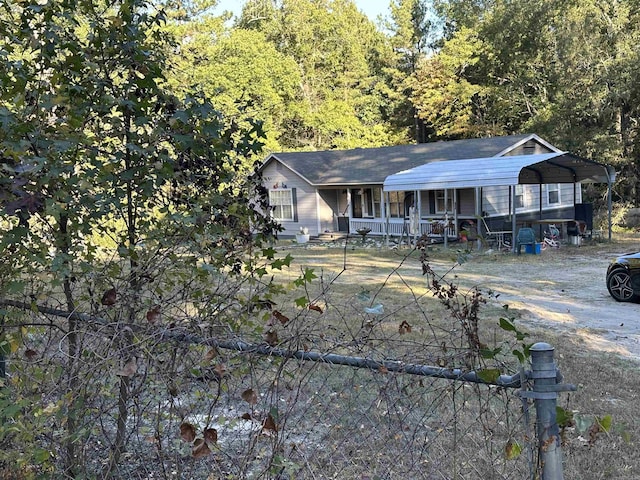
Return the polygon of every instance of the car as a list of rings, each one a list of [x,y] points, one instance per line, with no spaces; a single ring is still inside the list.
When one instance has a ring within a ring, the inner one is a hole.
[[[607,270],[606,279],[607,288],[610,294],[616,301],[623,302],[635,301],[640,299],[640,252],[621,255],[611,262]]]

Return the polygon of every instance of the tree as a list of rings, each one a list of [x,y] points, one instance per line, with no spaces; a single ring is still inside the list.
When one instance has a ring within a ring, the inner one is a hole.
[[[567,0],[563,2],[550,2],[453,0],[437,2],[437,9],[445,18],[447,38],[452,38],[466,26],[473,29],[483,46],[479,61],[465,72],[463,78],[472,84],[482,86],[484,93],[481,102],[474,107],[476,121],[483,125],[479,130],[497,133],[536,132],[569,150],[617,166],[619,173],[615,189],[617,198],[639,202],[635,179],[638,173],[637,132],[637,82],[631,80],[637,76],[638,46],[637,9],[634,1],[608,2],[597,0]]]
[[[245,130],[232,120],[226,122],[205,96],[192,92],[181,100],[167,88],[165,53],[170,42],[164,30],[165,15],[152,4],[141,0],[124,0],[106,5],[89,0],[31,5],[2,2],[1,22],[0,113],[4,127],[0,136],[3,176],[0,185],[1,222],[7,228],[0,245],[12,254],[0,260],[0,304],[35,311],[56,309],[65,313],[66,326],[54,321],[47,325],[32,325],[19,310],[3,311],[2,344],[20,348],[21,338],[48,330],[63,333],[59,343],[66,346],[64,366],[58,371],[55,362],[30,366],[23,378],[57,378],[56,386],[47,391],[55,408],[44,411],[39,401],[27,401],[23,410],[6,409],[9,395],[30,397],[39,393],[32,385],[19,383],[2,390],[4,413],[20,419],[22,439],[27,445],[60,415],[67,434],[49,438],[45,449],[23,448],[17,463],[36,463],[42,468],[59,457],[67,476],[84,475],[89,467],[78,444],[92,441],[97,427],[95,412],[113,412],[108,395],[114,395],[117,407],[108,421],[114,426],[105,433],[110,448],[103,463],[105,479],[117,468],[131,429],[129,417],[136,362],[151,361],[134,332],[162,311],[198,310],[202,295],[222,295],[202,280],[209,271],[226,272],[230,279],[223,286],[233,293],[234,275],[243,284],[261,256],[259,240],[275,233],[276,226],[258,212],[265,211],[266,199],[260,187],[237,176],[238,169],[260,148],[261,124],[247,120]],[[112,338],[107,344],[94,339],[96,329]],[[176,278],[199,283],[196,288],[176,285]],[[110,392],[104,381],[115,377],[118,385]],[[43,343],[42,357],[53,355],[49,347]],[[97,366],[88,358],[103,358]]]
[[[400,141],[400,132],[394,129],[389,120],[391,113],[387,105],[388,88],[381,76],[388,58],[384,37],[350,0],[296,1],[284,0],[281,4],[259,8],[264,2],[248,2],[239,23],[239,27],[261,31],[281,54],[295,62],[300,77],[299,102],[285,129],[287,139],[281,143],[285,148],[308,149],[347,148],[389,145]]]
[[[433,47],[432,24],[427,3],[423,0],[395,0],[390,3],[391,19],[386,26],[391,33],[391,43],[394,54],[394,58],[388,71],[390,82],[396,92],[394,102],[396,107],[395,118],[396,122],[405,128],[411,128],[410,135],[418,144],[428,140],[429,132],[411,100],[414,95],[414,90],[416,83],[412,78],[419,66],[426,59],[428,51]]]
[[[288,126],[293,123],[301,107],[300,75],[297,66],[293,60],[277,51],[275,47],[265,39],[264,35],[254,30],[233,29],[220,35],[214,42],[210,31],[206,29],[206,21],[196,18],[190,22],[188,31],[185,24],[179,29],[183,39],[179,51],[173,59],[177,67],[171,75],[171,82],[177,90],[188,91],[193,88],[202,89],[212,100],[215,107],[227,117],[235,119],[238,123],[247,127],[253,118],[261,118],[265,135],[265,147],[270,151],[282,149],[281,143],[287,144]]]
[[[482,44],[470,29],[462,28],[450,39],[446,41],[438,53],[420,63],[415,73],[410,78],[413,93],[411,99],[416,108],[418,116],[425,124],[431,133],[430,140],[466,138],[488,133],[485,125],[476,117],[481,110],[478,106],[484,96],[484,87],[470,83],[466,78],[468,69],[473,68],[479,60],[482,49]]]

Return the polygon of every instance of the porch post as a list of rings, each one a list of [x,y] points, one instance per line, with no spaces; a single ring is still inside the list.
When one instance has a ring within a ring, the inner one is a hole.
[[[422,228],[421,224],[422,214],[421,193],[421,191],[416,191],[416,197],[417,199],[416,204],[418,211],[418,221],[419,235],[417,236],[422,236]]]
[[[477,233],[476,246],[479,251],[482,247],[481,239],[484,234],[482,223],[481,218],[483,217],[482,212],[482,190],[479,186],[474,188],[475,196],[475,213],[477,225],[476,228]]]
[[[511,244],[512,249],[512,253],[516,253],[517,233],[517,221],[516,217],[515,196],[515,185],[509,185],[510,202],[512,221],[512,246]]]
[[[347,209],[348,226],[347,234],[348,236],[351,232],[351,220],[353,216],[352,205],[351,190],[348,186],[347,191]]]
[[[386,211],[385,221],[386,239],[386,244],[387,248],[389,246],[390,236],[389,228],[390,218],[390,193],[386,191],[386,196],[383,191],[383,193],[384,201],[386,205],[385,211]]]
[[[443,233],[444,248],[447,249],[448,247],[448,220],[448,190],[446,187],[444,190],[444,199],[445,215]]]
[[[454,227],[454,232],[457,237],[458,233],[458,212],[457,214],[458,208],[458,189],[454,189],[453,194],[453,205]]]

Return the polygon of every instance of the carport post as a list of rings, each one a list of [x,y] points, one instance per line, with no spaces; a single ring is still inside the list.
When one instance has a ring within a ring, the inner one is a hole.
[[[559,391],[575,390],[575,386],[559,384],[558,382],[561,378],[554,361],[554,348],[545,342],[535,343],[530,349],[532,370],[529,377],[533,379],[533,391],[524,394],[535,400],[538,447],[539,458],[542,471],[542,480],[563,480],[561,441],[556,416],[557,397]]]

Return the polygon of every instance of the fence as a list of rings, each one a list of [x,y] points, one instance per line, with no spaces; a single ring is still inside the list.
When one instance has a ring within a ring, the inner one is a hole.
[[[456,472],[450,478],[467,478],[465,470],[478,478],[540,478],[544,480],[563,480],[561,441],[556,416],[556,403],[558,392],[576,390],[574,385],[559,383],[562,379],[554,361],[554,348],[546,343],[536,343],[531,348],[531,370],[511,376],[501,375],[490,382],[474,371],[464,372],[458,369],[451,370],[439,367],[407,364],[395,361],[377,361],[372,359],[305,351],[291,351],[240,342],[222,342],[191,338],[189,342],[274,358],[292,359],[334,366],[344,366],[372,371],[377,376],[395,373],[441,379],[462,383],[480,384],[487,388],[494,387],[520,389],[518,393],[522,400],[523,434],[520,439],[529,451],[521,455],[527,460],[529,471],[526,477],[500,469],[505,465],[504,458],[511,459],[521,454],[521,447],[512,430],[504,446],[503,458],[491,458],[491,462],[479,462],[473,465],[448,465]],[[292,478],[375,478],[409,478],[449,478],[443,471],[443,462],[439,463],[420,455],[430,452],[426,444],[430,441],[427,429],[418,436],[416,430],[411,429],[408,442],[396,450],[403,458],[395,458],[391,464],[385,461],[374,463],[366,455],[379,440],[384,445],[395,442],[404,436],[408,417],[414,417],[419,424],[425,410],[414,404],[406,405],[404,409],[394,401],[386,403],[383,416],[398,414],[402,419],[398,424],[371,421],[377,414],[368,414],[368,425],[357,425],[357,430],[371,430],[377,433],[358,445],[365,451],[359,451],[357,440],[351,435],[341,439],[340,447],[350,446],[348,458],[340,458],[338,448],[326,450],[327,443],[318,441],[329,436],[326,430],[337,425],[342,429],[344,422],[325,423],[318,433],[318,418],[309,422],[306,418],[307,412],[291,416],[288,421],[294,425],[284,436],[288,439],[293,438],[289,460],[279,459],[275,466],[279,475],[286,471],[293,474]],[[536,436],[529,437],[529,424],[527,398],[534,401],[536,413]],[[453,451],[441,450],[440,455],[456,457],[455,452],[464,442],[449,438]],[[362,398],[359,394],[356,399],[346,400],[351,405],[372,412],[370,403],[358,401]],[[301,440],[316,436],[316,448],[301,447]],[[406,386],[411,385],[411,381],[404,383],[402,388],[397,389],[398,377],[390,383],[404,396]],[[327,464],[336,467],[337,477],[327,476]],[[322,405],[322,411],[327,413],[334,409],[319,400],[315,405]],[[361,457],[362,465],[355,462],[354,451],[365,455]],[[384,467],[384,475],[374,473],[379,467]],[[448,386],[443,391],[457,391],[457,387]],[[386,423],[387,437],[379,428]],[[429,403],[430,407],[441,403],[443,396],[438,401]],[[276,435],[278,430],[275,422],[271,428]],[[461,431],[458,435],[471,436],[469,432]],[[290,457],[298,457],[304,462],[298,463]],[[405,464],[405,456],[415,457]],[[386,390],[390,384],[383,380]],[[341,401],[336,399],[328,403],[336,403]],[[350,396],[342,391],[343,398]],[[333,391],[326,396],[331,399]]]
[[[511,350],[522,347],[518,336],[514,346],[480,321],[481,294],[475,289],[463,294],[423,264],[409,265],[390,256],[388,270],[381,254],[370,271],[360,262],[355,284],[344,273],[321,270],[314,287],[306,286],[304,306],[286,309],[269,302],[233,305],[229,300],[241,290],[215,271],[206,280],[217,284],[197,308],[175,296],[162,304],[170,319],[159,321],[147,311],[146,321],[130,322],[127,301],[104,308],[100,316],[65,312],[31,302],[1,301],[6,324],[30,326],[19,344],[5,331],[3,351],[9,355],[9,375],[0,391],[0,412],[4,419],[0,441],[0,475],[13,465],[26,478],[219,479],[497,479],[562,479],[562,462],[554,405],[558,391],[564,390],[553,360],[553,348],[540,342],[531,348],[531,370],[503,376],[501,371],[516,371]],[[73,333],[80,354],[71,359],[65,347]],[[479,339],[492,337],[506,348],[487,347]],[[409,281],[406,274],[414,269],[425,282]],[[535,404],[536,422],[529,421],[529,407]],[[77,470],[64,469],[65,464],[74,464]]]
[[[236,340],[223,341],[197,336],[180,329],[163,329],[149,336],[149,331],[130,325],[118,327],[146,337],[148,359],[131,376],[130,442],[126,461],[117,467],[115,478],[227,478],[318,479],[473,478],[562,480],[562,457],[555,409],[557,393],[574,387],[562,384],[553,359],[553,347],[542,342],[531,347],[531,371],[486,378],[486,373],[329,353],[273,347]],[[93,397],[91,411],[100,413],[100,418],[89,414],[83,427],[86,431],[82,454],[96,476],[106,461],[100,454],[117,430],[116,396],[105,387],[124,372],[102,378],[86,378],[87,399]],[[97,334],[114,336],[114,326],[77,314],[77,320],[92,322]],[[188,368],[162,368],[179,352]],[[537,429],[531,432],[529,400],[535,403]],[[23,375],[34,368],[15,369]],[[49,315],[63,312],[43,308]]]

